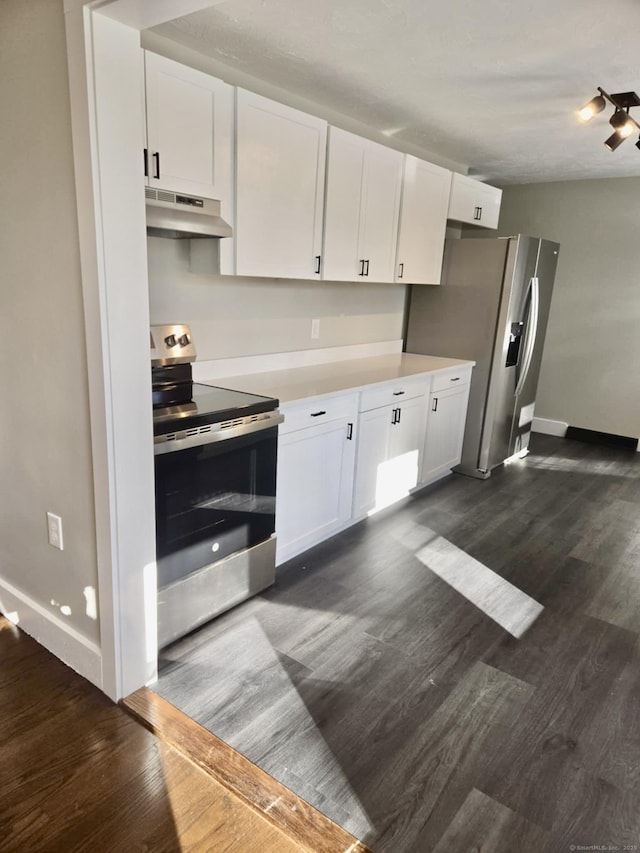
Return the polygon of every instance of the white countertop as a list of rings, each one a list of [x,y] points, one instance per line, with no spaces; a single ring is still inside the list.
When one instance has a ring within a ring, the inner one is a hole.
[[[476,363],[472,361],[406,353],[394,353],[385,355],[250,374],[198,380],[203,383],[261,395],[276,397],[283,405],[343,392],[360,390],[364,387],[419,375],[430,374],[465,366],[472,366]]]

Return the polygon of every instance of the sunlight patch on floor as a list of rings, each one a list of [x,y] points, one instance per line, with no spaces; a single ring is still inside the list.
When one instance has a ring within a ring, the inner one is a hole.
[[[176,676],[191,684],[203,685],[178,705],[182,710],[308,802],[320,798],[314,805],[334,820],[344,825],[343,814],[347,829],[355,834],[364,834],[373,828],[368,815],[343,768],[287,671],[287,653],[280,656],[257,618],[251,617],[226,628],[216,641],[214,656],[206,643],[190,652],[188,662],[175,669]],[[314,611],[286,604],[273,621],[300,619],[307,627]],[[331,780],[331,792],[338,797],[338,812],[334,812],[331,799],[322,793],[327,780]],[[339,676],[325,679],[327,687],[342,685]],[[161,689],[160,694],[177,704],[168,691]],[[304,642],[299,650],[304,660]],[[167,674],[165,684],[171,680],[172,674]],[[170,648],[164,658],[170,659]]]
[[[428,541],[416,551],[416,557],[428,568],[513,636],[519,639],[535,621],[544,609],[542,605],[489,568],[428,528],[422,528]]]

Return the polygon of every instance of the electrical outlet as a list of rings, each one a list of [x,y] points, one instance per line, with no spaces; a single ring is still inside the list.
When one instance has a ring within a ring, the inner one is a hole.
[[[318,339],[320,335],[320,319],[312,319],[311,324],[311,339]]]
[[[49,544],[63,551],[63,541],[62,520],[60,516],[47,512],[48,538]]]

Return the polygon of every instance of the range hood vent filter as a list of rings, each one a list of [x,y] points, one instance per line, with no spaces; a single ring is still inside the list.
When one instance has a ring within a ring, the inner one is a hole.
[[[218,200],[177,193],[167,190],[145,187],[147,235],[174,239],[219,238],[232,236],[232,227],[221,218],[221,206]]]

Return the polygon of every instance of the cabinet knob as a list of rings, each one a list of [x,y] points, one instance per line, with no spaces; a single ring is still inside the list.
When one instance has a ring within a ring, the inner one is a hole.
[[[315,257],[316,265],[314,270],[315,274],[320,274],[321,259],[321,255],[316,255]]]
[[[400,263],[399,265],[399,269],[398,278],[401,279],[403,278],[404,270],[404,263]]]
[[[154,152],[153,157],[155,161],[155,174],[152,176],[158,180],[160,177],[160,156],[159,152]]]
[[[435,412],[437,411],[438,402],[438,398],[434,398],[432,407],[432,411]]]
[[[326,410],[322,410],[314,413],[310,413],[310,416],[315,418],[326,414]]]

